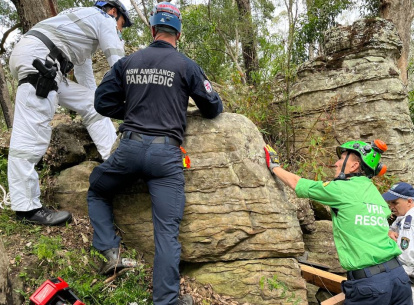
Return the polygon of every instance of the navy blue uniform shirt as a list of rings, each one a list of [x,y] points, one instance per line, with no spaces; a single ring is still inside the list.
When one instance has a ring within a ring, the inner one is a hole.
[[[193,98],[202,115],[207,118],[214,118],[224,110],[220,97],[212,88],[211,84],[199,66],[193,61],[179,52],[170,44],[164,41],[159,40],[154,42],[147,47],[117,61],[112,68],[105,76],[95,92],[95,108],[101,115],[125,121],[120,127],[120,131],[131,131],[153,136],[170,136],[182,143],[186,124],[186,118],[189,96]]]

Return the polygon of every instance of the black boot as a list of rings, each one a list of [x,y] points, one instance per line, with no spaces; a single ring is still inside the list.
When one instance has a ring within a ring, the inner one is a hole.
[[[194,303],[192,296],[188,294],[186,294],[179,297],[177,304],[178,305],[193,305]]]
[[[18,211],[16,213],[16,218],[21,221],[27,223],[46,225],[52,226],[57,225],[63,225],[67,222],[71,222],[72,216],[70,212],[64,211],[54,211],[44,207],[30,211],[24,211],[26,212]]]
[[[134,267],[138,264],[135,260],[127,258],[121,258],[119,248],[112,248],[107,250],[101,251],[101,253],[106,259],[106,260],[102,265],[98,274],[105,275],[116,273],[125,268],[132,268]]]

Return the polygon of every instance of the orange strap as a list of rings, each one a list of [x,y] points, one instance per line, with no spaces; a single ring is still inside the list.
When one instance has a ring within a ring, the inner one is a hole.
[[[181,152],[182,152],[184,156],[183,157],[183,167],[186,168],[190,168],[191,164],[191,161],[188,155],[187,154],[186,150],[181,146],[180,145]]]

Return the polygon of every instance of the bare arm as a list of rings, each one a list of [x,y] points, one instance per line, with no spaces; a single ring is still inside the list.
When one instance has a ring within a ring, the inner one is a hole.
[[[273,169],[273,173],[286,185],[292,189],[295,190],[296,186],[298,182],[301,177],[297,175],[292,173],[285,170],[281,167],[276,167],[274,168]]]

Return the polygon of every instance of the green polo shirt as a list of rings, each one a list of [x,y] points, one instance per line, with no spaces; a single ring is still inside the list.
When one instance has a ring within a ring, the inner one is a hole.
[[[322,204],[330,206],[332,218],[334,239],[341,265],[345,270],[355,270],[385,262],[399,255],[401,252],[396,242],[391,239],[388,235],[389,225],[387,220],[391,213],[390,209],[375,186],[369,178],[361,176],[359,177],[353,177],[348,180],[341,180],[329,182],[314,181],[302,178],[298,181],[295,191],[298,197],[303,198],[309,198]]]

